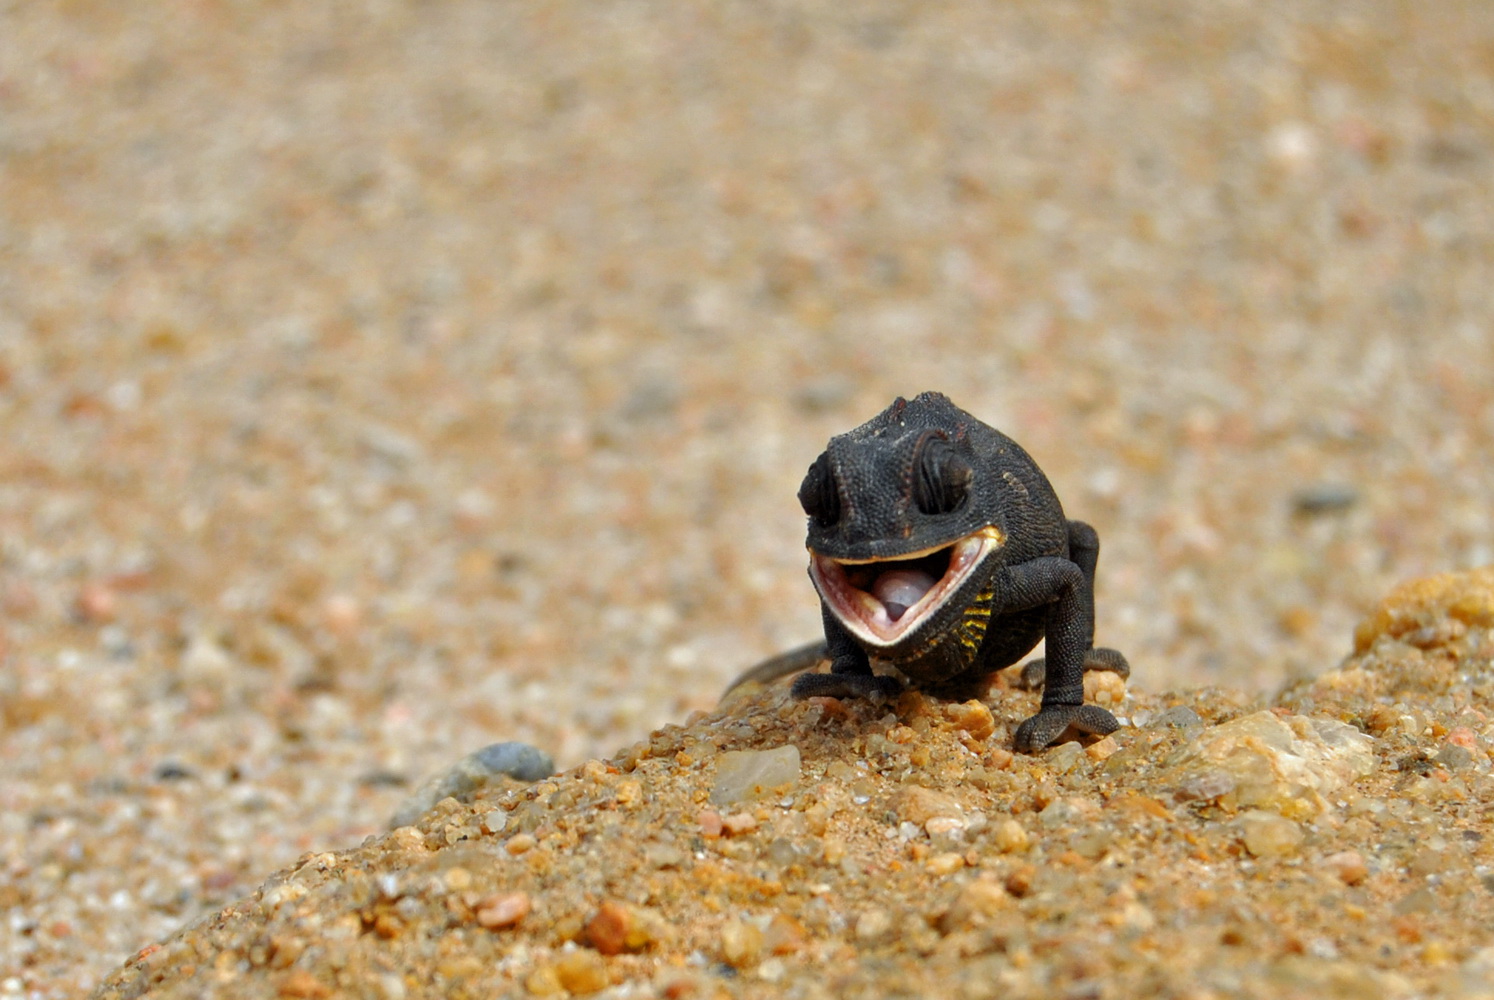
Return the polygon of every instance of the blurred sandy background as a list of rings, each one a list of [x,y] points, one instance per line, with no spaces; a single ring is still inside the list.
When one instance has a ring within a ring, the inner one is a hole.
[[[0,997],[73,996],[139,947],[247,890],[306,850],[346,847],[378,829],[415,780],[486,742],[525,739],[570,766],[708,706],[735,671],[818,632],[794,489],[823,442],[903,395],[935,387],[1024,443],[1101,538],[1100,639],[1129,653],[1141,688],[1226,684],[1264,690],[1337,661],[1358,613],[1396,579],[1493,561],[1494,13],[1486,2],[836,3],[169,2],[135,3],[0,1]]]

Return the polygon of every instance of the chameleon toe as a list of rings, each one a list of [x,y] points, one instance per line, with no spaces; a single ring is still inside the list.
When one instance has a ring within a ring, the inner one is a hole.
[[[855,698],[870,698],[877,694],[893,697],[903,690],[903,686],[896,678],[866,674],[806,673],[796,678],[791,689],[792,698],[801,699],[816,697]]]
[[[1119,723],[1109,711],[1092,705],[1075,706],[1053,706],[1042,709],[1019,726],[1014,739],[1015,748],[1020,752],[1034,753],[1052,744],[1071,728],[1082,733],[1100,736],[1107,735],[1119,728]]]

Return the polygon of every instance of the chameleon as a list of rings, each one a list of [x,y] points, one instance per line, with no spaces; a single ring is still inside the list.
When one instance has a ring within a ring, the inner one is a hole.
[[[727,689],[797,674],[791,689],[792,698],[892,696],[905,688],[903,680],[872,671],[873,659],[894,668],[910,685],[938,694],[969,696],[982,690],[996,672],[1015,664],[1046,638],[1046,656],[1027,663],[1016,686],[1043,689],[1039,711],[1017,727],[1013,743],[1018,752],[1036,752],[1071,733],[1106,735],[1120,726],[1110,711],[1083,703],[1083,673],[1098,669],[1129,676],[1129,664],[1121,652],[1094,646],[1094,583],[1100,540],[1090,524],[1068,519],[1051,484],[1025,449],[936,392],[925,392],[908,401],[900,396],[883,412],[850,432],[833,437],[808,470],[797,496],[807,518],[808,573],[820,598],[824,640],[788,651],[744,672]],[[803,673],[825,659],[829,673]]]

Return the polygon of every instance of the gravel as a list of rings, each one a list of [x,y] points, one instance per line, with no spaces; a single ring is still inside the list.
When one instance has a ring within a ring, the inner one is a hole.
[[[1336,699],[1334,709],[1311,717],[1208,690],[1191,695],[1207,721],[1197,731],[1123,728],[1110,737],[1120,748],[1102,762],[1071,742],[1030,757],[1000,750],[1037,698],[997,684],[992,739],[974,742],[960,726],[963,708],[911,691],[886,706],[793,702],[782,686],[742,697],[684,727],[666,727],[628,750],[525,787],[482,789],[471,804],[447,798],[417,822],[338,854],[308,854],[252,894],[129,961],[94,998],[387,994],[390,975],[406,996],[503,996],[599,993],[648,997],[993,996],[1378,996],[1485,997],[1494,843],[1483,835],[1494,796],[1489,694],[1436,704],[1461,674],[1494,670],[1494,570],[1441,578],[1441,598],[1418,609],[1424,619],[1482,618],[1463,638],[1416,650],[1381,631],[1365,652],[1291,697]],[[725,759],[799,747],[803,766],[735,823],[695,822]],[[1365,674],[1389,679],[1411,668],[1400,703],[1425,715],[1423,733],[1369,735],[1343,719],[1368,720],[1380,699],[1344,687]],[[1239,790],[1204,801],[1175,792],[1177,769],[1202,754]],[[1396,763],[1410,751],[1424,755],[1453,738],[1474,745],[1468,767],[1405,770]],[[1139,693],[1122,698],[1127,707],[1156,710],[1161,698]],[[497,836],[485,817],[496,809],[510,817]],[[1110,766],[1135,748],[1145,749],[1127,767]]]

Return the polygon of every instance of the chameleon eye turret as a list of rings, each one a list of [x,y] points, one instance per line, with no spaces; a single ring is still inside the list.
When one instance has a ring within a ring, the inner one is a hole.
[[[833,526],[840,517],[840,502],[838,490],[830,467],[828,453],[822,453],[809,469],[799,489],[798,499],[806,514],[817,523],[824,527]]]
[[[919,510],[925,514],[934,515],[953,513],[965,500],[973,474],[970,464],[950,447],[947,440],[942,434],[932,433],[927,435],[918,452],[917,475],[914,484],[914,499]]]

